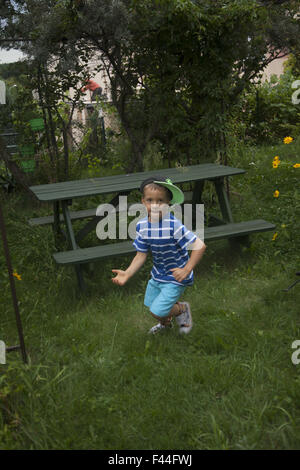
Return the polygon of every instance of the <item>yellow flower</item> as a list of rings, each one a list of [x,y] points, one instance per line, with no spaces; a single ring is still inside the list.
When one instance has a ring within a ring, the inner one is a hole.
[[[277,168],[280,163],[280,161],[279,156],[275,156],[272,162],[273,168]]]
[[[300,163],[295,163],[297,164],[293,165],[294,168],[300,168]]]
[[[278,198],[280,193],[278,192],[280,191],[276,190],[275,191],[273,194],[274,197],[277,198]]]
[[[21,276],[16,272],[14,272],[13,275],[14,276],[19,280],[21,280]]]
[[[274,240],[276,239],[278,235],[277,231],[276,234],[275,232],[272,238],[272,241],[276,241]]]
[[[283,141],[284,141],[285,144],[288,144],[292,142],[293,140],[293,138],[291,137],[285,137]]]

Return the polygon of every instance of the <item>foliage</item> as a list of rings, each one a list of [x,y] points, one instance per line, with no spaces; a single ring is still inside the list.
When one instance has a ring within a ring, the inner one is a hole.
[[[101,52],[110,74],[113,99],[132,146],[134,157],[139,165],[149,141],[153,139],[160,141],[169,160],[178,160],[184,163],[215,158],[226,149],[226,131],[228,114],[251,79],[258,75],[267,63],[279,55],[276,47],[283,46],[282,35],[278,35],[278,22],[283,21],[285,26],[285,47],[292,47],[296,42],[293,33],[298,26],[293,18],[292,9],[287,16],[283,7],[277,7],[274,12],[254,2],[227,2],[155,1],[131,2],[130,8],[126,11],[127,2],[115,2],[114,6],[121,20],[117,34],[113,35],[111,29],[105,30],[104,41],[97,23],[91,18],[90,7],[97,6],[91,2],[80,10],[79,28],[83,28],[82,18],[88,18],[89,32],[85,28],[84,33]],[[115,20],[106,4],[104,8],[109,11],[111,22]],[[109,14],[98,11],[101,16]]]
[[[48,2],[44,0],[37,3],[29,2],[5,2],[3,9],[7,22],[2,34],[3,39],[10,37],[10,44],[16,41],[17,33],[25,38],[21,46],[43,67],[43,74],[51,69],[49,81],[42,81],[51,89],[52,97],[45,108],[55,112],[55,89],[59,88],[61,94],[83,74],[89,57],[98,58],[98,70],[103,69],[109,78],[113,103],[119,115],[122,126],[131,145],[132,158],[127,166],[127,171],[143,168],[143,158],[149,143],[159,141],[170,164],[177,161],[185,163],[215,159],[218,155],[226,163],[226,136],[229,114],[243,91],[271,60],[278,56],[283,49],[296,50],[299,37],[299,22],[296,15],[297,5],[292,1],[277,4],[271,9],[263,3],[250,0],[234,1],[149,0],[137,1],[122,0],[112,1],[82,0],[78,1],[64,0]],[[47,12],[46,21],[39,21],[41,11]]]
[[[258,84],[252,84],[249,90],[243,94],[240,104],[233,113],[232,126],[235,122],[237,126],[235,135],[249,142],[261,144],[262,143],[269,144],[272,142],[281,141],[286,135],[299,135],[300,131],[300,106],[292,102],[292,95],[295,90],[291,87],[297,78],[288,70],[278,78],[274,74],[270,79]]]
[[[276,225],[276,229],[272,236],[272,243],[265,247],[265,256],[282,258],[287,260],[294,257],[298,250],[296,242],[299,230],[300,210],[299,175],[300,165],[299,153],[300,147],[300,137],[296,139],[284,139],[286,143],[282,140],[281,144],[270,146],[262,146],[258,148],[251,146],[246,147],[241,145],[237,151],[231,155],[231,164],[240,166],[242,161],[249,174],[245,182],[241,181],[238,183],[233,181],[233,191],[246,193],[245,197],[239,202],[238,217],[246,219],[252,216],[249,210],[251,203],[256,205],[257,218],[261,218],[272,221]]]
[[[0,449],[299,449],[299,366],[291,363],[292,342],[299,337],[299,285],[287,294],[281,291],[291,283],[298,267],[299,201],[298,181],[300,140],[295,138],[287,144],[257,147],[233,139],[233,132],[227,134],[228,115],[239,102],[237,98],[252,75],[259,72],[267,42],[264,33],[275,37],[282,25],[276,27],[274,12],[257,6],[263,2],[204,2],[178,1],[104,2],[62,1],[15,2],[32,8],[31,14],[20,17],[20,32],[10,25],[7,34],[26,33],[31,42],[33,56],[43,60],[34,64],[44,66],[58,44],[64,43],[60,65],[49,79],[49,101],[55,141],[63,146],[59,125],[68,120],[62,99],[65,90],[55,88],[57,76],[69,75],[60,68],[68,64],[66,50],[84,36],[86,46],[101,52],[111,79],[114,101],[123,126],[119,135],[111,135],[107,154],[111,173],[142,164],[148,169],[164,165],[163,156],[183,162],[204,159],[224,150],[223,137],[232,139],[229,156],[231,165],[247,169],[247,174],[230,180],[230,195],[235,221],[262,217],[277,224],[276,232],[253,235],[251,247],[240,250],[229,250],[226,240],[209,244],[206,256],[197,269],[195,285],[186,293],[193,309],[194,328],[188,337],[179,337],[175,328],[167,335],[151,338],[144,333],[152,326],[152,320],[143,307],[143,294],[150,268],[150,260],[124,291],[112,285],[110,269],[127,265],[129,259],[109,259],[88,276],[89,296],[78,299],[73,270],[58,269],[51,256],[55,249],[51,229],[28,226],[27,217],[47,215],[48,207],[31,207],[23,194],[0,195],[4,207],[19,302],[30,361],[25,367],[12,352],[0,370]],[[286,74],[278,83],[262,85],[264,125],[277,141],[285,131],[293,129],[294,109],[290,108],[287,97],[290,80]],[[7,273],[3,269],[0,274],[1,293],[0,314],[1,338],[8,345],[17,342]],[[254,117],[256,91],[251,89],[244,98],[250,124]],[[38,16],[32,24],[35,4],[49,13],[42,25]],[[279,130],[267,116],[270,111],[285,127]],[[230,122],[233,129],[240,129],[237,117]],[[69,155],[73,164],[79,159],[75,151]],[[278,112],[278,93],[284,105]],[[6,1],[1,5],[2,11],[12,3]],[[252,139],[261,137],[258,128]],[[0,249],[1,266],[6,265]],[[214,200],[207,191],[211,208]],[[88,136],[82,149],[88,149]],[[281,163],[273,164],[276,155]],[[43,75],[40,84],[49,78]],[[89,166],[94,158],[89,154]]]
[[[51,180],[69,179],[70,128],[75,106],[80,96],[82,84],[86,80],[88,72],[87,68],[88,56],[83,45],[69,41],[66,45],[62,39],[62,33],[65,28],[71,27],[62,15],[62,2],[17,2],[6,2],[1,8],[0,13],[5,26],[2,31],[0,39],[5,39],[7,44],[20,44],[21,49],[27,54],[30,73],[30,80],[27,80],[27,95],[34,93],[37,98],[36,104],[39,108],[39,114],[44,119],[45,129],[43,134],[44,142],[44,151],[46,147],[51,163]],[[75,96],[69,96],[69,90],[72,86]],[[44,21],[39,21],[42,16]]]
[[[14,127],[16,131],[20,131],[20,134],[26,133],[28,138],[32,138],[32,133],[30,135],[29,120],[38,116],[39,111],[38,110],[37,102],[33,100],[31,89],[31,68],[27,61],[17,63],[0,65],[0,78],[5,81],[6,89],[6,105],[0,106],[0,129],[4,130],[7,128]]]
[[[196,269],[194,285],[185,294],[192,307],[194,327],[186,338],[179,335],[176,327],[166,334],[150,338],[147,332],[154,322],[143,305],[143,295],[151,265],[150,259],[125,290],[115,287],[111,281],[111,268],[127,266],[132,257],[111,259],[96,265],[92,276],[88,275],[88,296],[79,298],[76,291],[76,277],[72,269],[58,268],[51,257],[54,249],[52,231],[44,227],[30,227],[27,222],[28,217],[47,215],[48,207],[31,207],[23,194],[1,195],[14,269],[21,277],[16,284],[29,363],[24,366],[18,352],[7,353],[7,364],[0,366],[0,448],[8,450],[148,449],[225,450],[299,449],[299,404],[300,364],[292,364],[292,343],[299,338],[299,284],[287,293],[282,291],[295,281],[294,273],[298,270],[299,197],[296,193],[299,168],[293,167],[299,160],[299,139],[294,139],[287,144],[253,147],[240,144],[238,152],[230,154],[230,160],[235,166],[247,169],[246,174],[232,177],[230,197],[235,221],[261,217],[276,223],[277,238],[270,232],[252,235],[250,248],[230,249],[227,241],[209,242],[205,257]],[[16,343],[16,328],[6,272],[2,270],[0,277],[2,300],[0,307],[0,337],[8,346]],[[280,162],[275,169],[272,164],[276,155]],[[279,198],[272,196],[277,188],[279,192]],[[0,248],[0,262],[4,259]]]

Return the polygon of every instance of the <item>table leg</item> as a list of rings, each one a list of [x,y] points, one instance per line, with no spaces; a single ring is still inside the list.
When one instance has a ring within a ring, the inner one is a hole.
[[[56,248],[59,249],[60,243],[62,239],[61,235],[65,237],[65,233],[63,231],[61,227],[61,223],[59,205],[59,201],[54,201],[53,206],[54,222],[52,226],[54,235],[54,240]]]
[[[223,218],[227,223],[232,222],[233,222],[233,218],[231,210],[230,204],[225,188],[224,184],[224,180],[225,179],[221,178],[217,180],[214,180],[215,187],[219,202],[221,211]]]
[[[62,201],[62,209],[65,222],[66,226],[66,231],[69,244],[71,249],[76,250],[78,247],[76,242],[74,233],[68,208],[68,202],[66,201]],[[79,287],[82,290],[86,289],[85,288],[84,282],[83,280],[82,271],[80,265],[75,265],[75,269],[77,276]]]
[[[231,208],[227,193],[225,188],[224,181],[224,177],[214,181],[215,186],[220,206],[223,218],[226,223],[232,223],[234,222],[231,210]],[[239,237],[229,238],[229,244],[235,251],[239,245],[243,244],[246,246],[250,246],[249,237],[248,235]]]
[[[56,237],[59,235],[60,231],[60,225],[59,208],[59,201],[55,201],[53,204],[54,220],[53,228],[55,236]]]
[[[203,180],[199,181],[196,181],[194,186],[192,199],[192,203],[193,205],[202,203],[202,195],[204,187],[205,181]]]
[[[192,223],[192,227],[194,228],[196,224],[196,205],[198,204],[202,204],[202,195],[204,187],[205,182],[206,181],[202,180],[200,181],[196,181],[194,185],[193,193],[192,198],[192,216],[193,218]]]
[[[92,220],[91,220],[76,234],[76,238],[77,242],[81,242],[81,240],[94,230],[95,230],[98,223],[102,218],[103,220],[103,216],[94,216]],[[108,203],[115,207],[117,207],[119,202],[119,198],[120,196],[124,196],[129,194],[129,191],[124,192],[120,192]]]

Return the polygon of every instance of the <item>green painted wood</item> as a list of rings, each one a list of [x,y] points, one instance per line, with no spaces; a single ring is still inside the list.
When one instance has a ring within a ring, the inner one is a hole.
[[[71,220],[77,220],[95,216],[96,214],[96,209],[94,208],[95,209],[91,209],[76,211],[71,211],[69,212]],[[31,226],[44,225],[53,224],[54,222],[54,216],[44,216],[46,217],[35,218],[29,219],[28,222]],[[64,221],[63,214],[60,214],[59,218],[61,223]]]
[[[276,225],[262,219],[258,219],[242,222],[225,224],[212,227],[208,227],[204,229],[205,240],[214,240],[226,238],[245,236],[258,232],[263,232],[273,230],[275,229]]]
[[[36,131],[37,130],[41,130],[45,127],[43,118],[33,118],[35,119],[31,119],[29,122],[30,125],[32,130]]]
[[[79,244],[91,231],[95,230],[97,225],[100,220],[102,220],[103,216],[99,216],[97,215],[91,219],[76,235],[76,239]],[[110,202],[109,204],[114,207],[116,208],[116,212],[119,212],[118,204],[120,195],[121,196],[123,196],[127,193],[118,193]]]
[[[62,233],[60,226],[60,205],[59,201],[54,201],[53,204],[53,224],[52,226],[54,234],[55,244],[56,246],[58,242],[59,233]]]
[[[115,243],[93,247],[78,249],[72,251],[58,252],[53,254],[54,258],[57,263],[66,265],[73,264],[78,264],[92,262],[96,261],[102,258],[133,253],[136,251],[132,244],[132,240],[124,242]],[[205,228],[205,234],[204,238],[205,242],[209,240],[214,240],[226,238],[245,236],[254,233],[267,231],[275,229],[275,225],[262,219],[243,222],[227,224],[222,226],[210,227]]]
[[[204,189],[205,181],[206,180],[195,181],[194,189],[192,193],[192,204],[194,205],[203,203],[202,202],[202,194]]]
[[[125,241],[127,242],[113,243],[114,244],[101,245],[94,247],[79,249],[71,251],[59,252],[53,254],[55,261],[59,264],[78,264],[91,262],[99,260],[101,258],[109,257],[119,255],[123,255],[136,252],[136,250],[133,246],[131,241]]]
[[[66,226],[67,239],[68,239],[70,249],[74,251],[78,249],[78,247],[73,230],[71,221],[68,209],[67,208],[68,204],[67,201],[62,201],[62,209]],[[84,290],[85,286],[81,269],[80,265],[76,263],[75,267],[78,283],[80,290]]]
[[[204,164],[200,165],[196,165],[180,168],[175,168],[152,171],[118,175],[105,177],[71,181],[43,185],[33,186],[29,187],[40,201],[50,201],[70,199],[87,196],[101,194],[105,194],[136,189],[140,187],[141,182],[147,178],[158,174],[170,178],[175,184],[193,181],[209,180],[221,177],[235,175],[245,173],[245,170],[221,165],[211,164]]]
[[[90,209],[75,211],[71,211],[69,212],[71,220],[78,220],[92,217],[96,216],[96,208],[92,209]],[[28,220],[29,225],[33,226],[46,225],[53,224],[54,222],[54,216],[43,216],[45,217],[32,218]],[[185,192],[185,202],[192,201],[192,192]],[[64,221],[63,215],[61,213],[59,217],[60,222]],[[116,210],[118,210],[117,207]]]
[[[224,184],[224,180],[225,179],[221,178],[219,179],[214,181],[216,191],[223,219],[227,222],[225,223],[234,223],[233,218],[231,210],[230,204],[225,188]]]
[[[21,161],[20,164],[21,167],[25,173],[31,173],[35,171],[36,167],[36,161],[34,160],[24,160],[26,161]]]

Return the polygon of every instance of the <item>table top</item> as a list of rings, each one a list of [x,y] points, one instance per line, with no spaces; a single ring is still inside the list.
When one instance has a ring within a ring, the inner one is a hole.
[[[70,199],[87,196],[102,194],[114,193],[124,191],[128,191],[139,188],[142,181],[152,176],[159,175],[170,178],[174,184],[193,181],[210,180],[245,173],[245,170],[211,163],[202,164],[183,167],[163,169],[150,171],[94,178],[31,186],[30,189],[40,201],[46,201],[51,202]]]

